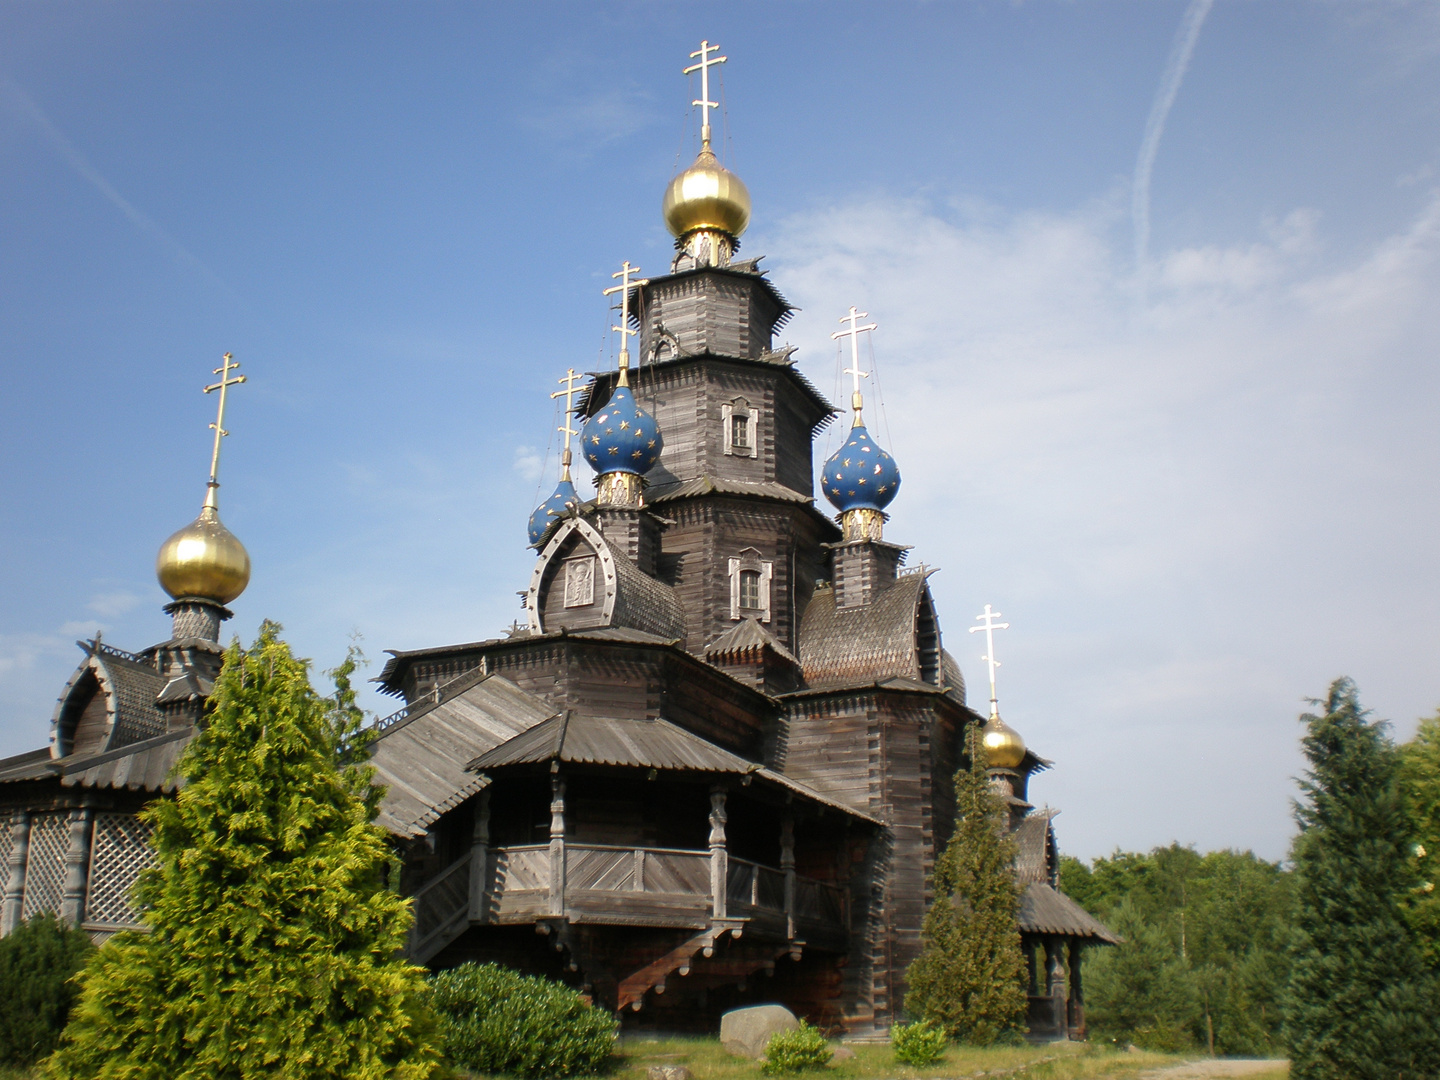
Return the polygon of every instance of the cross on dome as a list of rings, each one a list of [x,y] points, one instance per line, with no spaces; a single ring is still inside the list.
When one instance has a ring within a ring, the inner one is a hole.
[[[203,388],[206,395],[218,391],[219,395],[216,421],[208,425],[215,433],[205,506],[216,508],[216,490],[218,486],[218,470],[222,438],[230,433],[223,427],[229,387],[245,383],[247,379],[245,375],[231,376],[231,372],[238,370],[239,362],[233,362],[233,355],[228,352],[223,355],[221,368],[213,369],[213,373],[221,376],[219,381]]]
[[[710,53],[719,51],[719,45],[711,45],[707,40],[702,40],[700,49],[690,54],[691,59],[699,58],[699,62],[684,69],[682,73],[688,75],[698,70],[701,74],[702,89],[701,98],[692,102],[692,106],[700,106],[702,110],[702,143],[708,146],[711,141],[711,127],[708,115],[710,109],[719,107],[718,103],[709,100],[708,67],[723,64],[728,58],[724,56],[710,57]]]
[[[1001,613],[993,611],[991,605],[987,603],[984,612],[976,617],[976,621],[981,621],[982,625],[969,628],[969,632],[974,633],[983,631],[986,635],[987,653],[981,659],[987,662],[989,668],[991,719],[998,719],[998,700],[996,692],[995,669],[1001,665],[995,658],[993,631],[999,629],[1009,629],[1009,622],[1001,623],[994,621],[1001,617]]]
[[[619,371],[618,386],[628,386],[628,370],[629,364],[628,337],[634,335],[638,332],[628,326],[628,302],[630,289],[649,284],[649,279],[631,278],[632,274],[637,275],[641,273],[640,268],[632,265],[627,260],[622,263],[622,270],[612,274],[612,278],[622,278],[622,283],[604,290],[602,295],[609,296],[618,292],[620,296],[621,319],[619,325],[615,325],[610,328],[620,332]]]
[[[562,481],[569,481],[572,458],[571,440],[573,435],[579,435],[579,430],[570,426],[570,421],[573,415],[573,401],[575,394],[579,392],[575,384],[583,378],[571,367],[565,376],[556,381],[564,386],[563,390],[551,393],[552,400],[563,396],[565,400],[563,423],[557,430],[563,434],[565,439],[562,457]]]
[[[851,340],[852,363],[850,368],[844,368],[844,373],[851,374],[853,382],[852,405],[854,412],[853,426],[862,426],[861,415],[863,400],[860,389],[860,379],[870,377],[869,372],[860,371],[858,347],[859,333],[877,329],[877,324],[871,323],[862,326],[858,324],[858,320],[868,317],[868,313],[858,311],[852,304],[847,314],[840,319],[841,324],[850,323],[848,328],[832,333],[832,340],[838,340],[848,336]]]

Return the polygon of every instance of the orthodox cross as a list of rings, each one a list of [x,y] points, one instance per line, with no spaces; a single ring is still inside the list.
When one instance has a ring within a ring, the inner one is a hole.
[[[580,432],[569,425],[573,415],[573,397],[578,391],[575,385],[582,377],[576,374],[575,369],[569,368],[566,376],[556,381],[564,386],[563,390],[550,394],[552,400],[563,396],[566,400],[563,425],[557,429],[566,437],[562,459],[562,480],[570,481],[570,466],[572,461],[571,438]]]
[[[240,367],[239,362],[233,362],[232,353],[223,353],[222,368],[213,369],[213,373],[221,376],[219,381],[203,388],[206,394],[219,391],[217,420],[209,425],[215,433],[205,506],[216,509],[215,491],[218,487],[218,469],[222,438],[230,434],[223,427],[229,387],[241,384],[247,381],[246,375],[230,375]]]
[[[992,611],[991,605],[987,603],[983,614],[976,616],[977,621],[983,621],[982,625],[969,628],[970,633],[982,631],[986,632],[987,654],[981,658],[987,662],[989,669],[991,714],[992,718],[998,717],[998,699],[996,693],[995,669],[1001,665],[994,657],[993,630],[1009,628],[1010,623],[999,623],[994,620],[1002,617],[1001,613]]]
[[[877,324],[858,325],[858,319],[868,318],[868,313],[858,311],[855,307],[851,306],[847,315],[838,320],[843,324],[849,322],[849,328],[831,334],[832,340],[838,340],[847,336],[851,338],[852,366],[844,369],[844,373],[851,374],[853,379],[852,407],[855,413],[855,425],[859,425],[863,401],[860,390],[860,378],[869,378],[869,373],[860,370],[858,355],[858,336],[860,332],[872,331],[877,328]]]
[[[603,295],[609,296],[618,292],[621,298],[620,307],[622,313],[619,325],[611,328],[621,333],[621,345],[619,357],[619,369],[620,373],[618,385],[628,387],[628,369],[629,365],[628,336],[632,336],[638,332],[628,327],[628,302],[630,289],[640,287],[649,283],[648,279],[631,279],[632,274],[637,275],[641,272],[639,267],[632,266],[627,260],[622,263],[622,270],[612,274],[612,278],[622,278],[622,284],[603,290]]]
[[[718,103],[709,100],[708,77],[708,67],[725,63],[728,57],[720,56],[711,58],[709,54],[718,51],[719,45],[710,45],[707,40],[702,40],[700,50],[690,53],[691,59],[699,58],[699,62],[682,70],[686,76],[698,70],[702,77],[702,99],[692,101],[692,106],[700,106],[702,110],[702,143],[707,146],[711,143],[711,128],[708,116],[709,109],[719,107]]]

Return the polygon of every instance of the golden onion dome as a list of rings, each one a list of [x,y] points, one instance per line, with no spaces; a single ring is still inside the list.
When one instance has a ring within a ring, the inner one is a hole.
[[[1008,725],[996,714],[991,717],[981,730],[982,742],[987,754],[989,766],[997,768],[1013,769],[1021,763],[1026,753],[1026,745],[1020,734]]]
[[[159,583],[172,598],[195,597],[224,605],[238,597],[247,586],[251,571],[250,558],[244,546],[220,521],[217,510],[212,505],[206,505],[196,520],[173,534],[162,546],[157,556],[156,570]]]
[[[694,163],[672,180],[665,193],[662,205],[663,217],[670,232],[678,238],[697,230],[716,230],[737,239],[748,227],[751,211],[751,202],[747,188],[738,176],[721,165],[707,142],[703,146]]]

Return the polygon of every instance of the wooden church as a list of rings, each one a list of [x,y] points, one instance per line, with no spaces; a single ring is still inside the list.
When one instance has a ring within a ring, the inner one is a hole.
[[[1027,804],[1029,777],[1048,767],[991,708],[989,719],[968,707],[961,670],[944,647],[925,564],[908,565],[909,548],[884,539],[885,510],[901,486],[897,464],[864,427],[858,343],[864,315],[851,308],[837,337],[849,340],[854,384],[845,442],[820,468],[820,490],[839,513],[832,519],[815,499],[814,437],[840,415],[773,339],[794,310],[754,259],[735,258],[751,212],[747,189],[711,151],[708,81],[715,47],[701,43],[701,153],[665,190],[662,212],[677,246],[668,274],[645,279],[627,262],[615,276],[621,346],[617,370],[563,378],[567,440],[559,486],[528,522],[536,560],[525,594],[526,624],[489,640],[392,653],[377,682],[405,706],[379,722],[373,762],[387,792],[380,818],[403,858],[402,889],[414,897],[413,959],[436,968],[485,959],[570,982],[632,1027],[712,1031],[727,1008],[776,1000],[826,1028],[859,1037],[883,1031],[902,1016],[906,968],[917,955],[933,865],[953,826],[953,782],[969,725],[982,726],[995,786],[1012,807],[1033,1035],[1084,1036],[1081,953],[1113,937],[1060,891],[1052,816]],[[249,555],[219,521],[216,480],[226,390],[242,381],[228,355],[212,388],[222,403],[203,512],[163,546],[156,566],[174,624],[169,639],[134,654],[91,640],[52,717],[50,746],[0,762],[1,933],[47,910],[101,938],[139,923],[128,891],[152,857],[137,809],[176,790],[172,768],[203,717],[220,658],[219,627],[250,578]],[[581,499],[571,481],[572,435],[596,477],[596,498]]]

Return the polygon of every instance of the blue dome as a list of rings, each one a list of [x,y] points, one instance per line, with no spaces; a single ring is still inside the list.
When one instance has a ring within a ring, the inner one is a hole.
[[[576,490],[570,480],[566,479],[559,482],[553,494],[533,511],[528,523],[528,534],[530,545],[537,545],[549,527],[565,512],[567,505],[579,502]]]
[[[882,510],[893,500],[900,484],[900,474],[894,459],[877,445],[864,426],[855,426],[840,449],[826,461],[821,481],[823,491],[829,501],[841,511],[863,508]]]
[[[621,472],[642,475],[649,471],[658,459],[663,448],[663,441],[656,420],[638,406],[629,388],[622,386],[616,388],[609,401],[588,420],[581,433],[582,453],[598,474]]]

